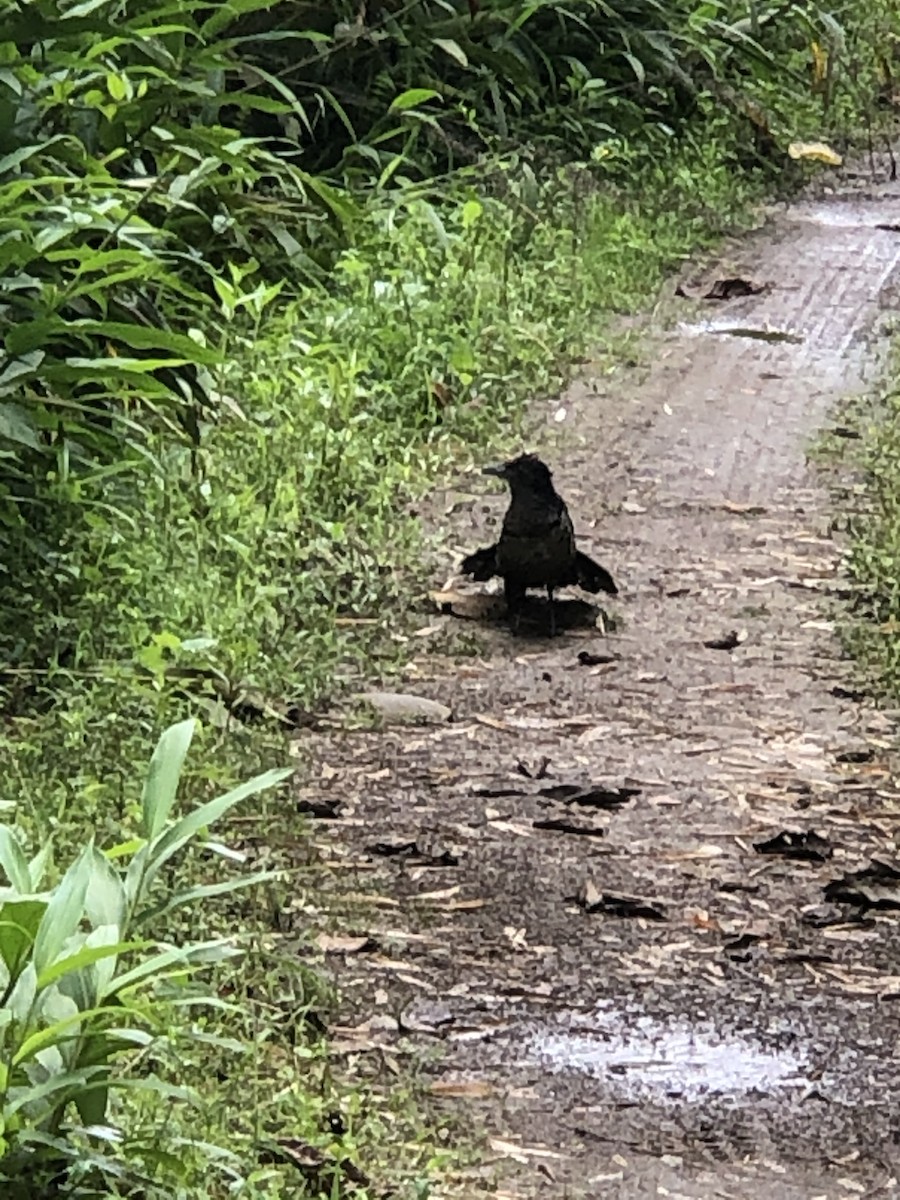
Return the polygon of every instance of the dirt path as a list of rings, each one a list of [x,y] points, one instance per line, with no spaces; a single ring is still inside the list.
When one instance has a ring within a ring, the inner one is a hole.
[[[586,548],[611,568],[620,585],[618,633],[573,628],[554,641],[445,617],[430,619],[407,688],[451,706],[452,720],[428,726],[311,735],[302,748],[325,772],[306,796],[341,798],[338,820],[316,825],[317,842],[340,869],[335,887],[368,892],[374,901],[352,930],[375,941],[333,956],[347,1009],[339,1051],[425,1049],[437,1089],[462,1093],[447,1102],[487,1123],[499,1158],[523,1161],[505,1193],[549,1197],[847,1197],[891,1194],[900,1175],[900,913],[866,909],[863,894],[900,900],[900,880],[836,883],[877,859],[894,864],[900,805],[884,759],[894,739],[887,717],[855,701],[829,622],[829,600],[841,586],[826,497],[804,454],[837,400],[859,386],[873,351],[864,342],[900,258],[900,235],[877,227],[897,221],[900,187],[799,205],[740,247],[740,258],[717,271],[773,284],[762,294],[686,312],[686,323],[661,336],[648,377],[637,385],[581,382],[560,402],[567,415],[533,439],[552,464]],[[450,546],[472,548],[495,528],[507,499],[480,477],[443,501]],[[754,846],[785,831],[816,832],[807,859],[760,853]],[[479,631],[479,654],[455,658],[439,650],[442,638]],[[742,639],[731,650],[705,646],[734,632]],[[736,335],[735,329],[788,333],[781,339]]]

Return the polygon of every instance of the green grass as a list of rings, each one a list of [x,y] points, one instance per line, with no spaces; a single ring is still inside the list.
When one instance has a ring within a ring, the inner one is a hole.
[[[884,386],[864,403],[854,402],[847,419],[861,436],[861,440],[845,442],[836,450],[844,470],[850,469],[850,479],[837,503],[845,515],[851,540],[846,564],[858,591],[843,627],[845,645],[857,658],[870,689],[893,706],[900,700],[900,343],[896,335]]]

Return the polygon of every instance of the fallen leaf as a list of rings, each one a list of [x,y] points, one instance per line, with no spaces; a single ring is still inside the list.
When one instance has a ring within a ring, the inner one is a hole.
[[[891,864],[872,859],[868,867],[856,872],[849,873],[841,878],[830,882],[823,888],[826,900],[854,905],[863,909],[900,910],[900,870]]]
[[[642,918],[650,920],[664,921],[666,918],[664,909],[650,904],[639,898],[613,893],[601,892],[592,881],[587,880],[581,889],[576,899],[586,913],[603,912],[613,916]]]
[[[703,296],[702,299],[721,301],[741,297],[756,295],[766,290],[766,285],[758,284],[743,278],[736,277],[716,280]]]
[[[814,831],[795,831],[785,830],[771,838],[754,844],[754,850],[759,854],[777,855],[806,861],[823,862],[832,857],[833,849],[829,841]]]
[[[336,953],[353,954],[365,951],[373,951],[377,949],[377,942],[368,935],[357,936],[345,935],[335,935],[320,933],[314,940],[316,944],[323,953]]]
[[[528,948],[525,928],[517,928],[510,926],[505,926],[503,932],[514,949],[519,950],[524,950]]]
[[[824,142],[793,142],[788,147],[788,156],[795,160],[809,160],[821,162],[836,167],[841,166],[843,162],[843,157]]]
[[[748,635],[746,630],[737,631],[733,630],[721,638],[708,640],[703,642],[704,647],[716,650],[730,651],[736,648],[743,643],[747,639]]]
[[[641,793],[642,788],[629,786],[612,787],[568,784],[558,784],[541,788],[538,794],[549,799],[561,801],[565,803],[608,810],[617,810]]]
[[[562,1153],[541,1147],[533,1147],[525,1146],[498,1138],[489,1138],[489,1144],[491,1149],[500,1154],[517,1159],[522,1162],[527,1161],[528,1157],[535,1157],[549,1159],[561,1159],[565,1157]]]
[[[367,852],[384,857],[403,857],[412,865],[435,867],[453,867],[459,864],[459,855],[448,848],[436,846],[430,850],[419,846],[418,842],[399,838],[392,841],[382,841],[366,846]]]
[[[613,663],[620,660],[620,655],[613,653],[593,653],[583,649],[577,656],[577,662],[583,666],[595,666]]]
[[[506,611],[506,604],[502,596],[484,592],[465,592],[448,589],[430,593],[430,597],[441,613],[468,620],[488,620],[502,617]]]
[[[548,818],[533,821],[533,827],[538,830],[555,831],[584,836],[601,837],[605,835],[606,830],[587,821],[581,821],[564,818]]]
[[[436,1081],[429,1086],[429,1092],[434,1095],[451,1097],[480,1098],[491,1096],[495,1090],[490,1083],[480,1080],[472,1080],[470,1081]]]

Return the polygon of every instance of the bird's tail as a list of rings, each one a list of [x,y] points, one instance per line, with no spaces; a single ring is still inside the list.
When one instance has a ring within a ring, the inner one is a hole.
[[[582,552],[576,552],[576,572],[578,585],[588,592],[595,593],[602,591],[612,595],[618,595],[618,590],[614,581],[608,571]]]
[[[496,553],[496,544],[491,546],[477,550],[463,559],[460,570],[464,574],[470,576],[477,581],[487,581],[497,574]]]

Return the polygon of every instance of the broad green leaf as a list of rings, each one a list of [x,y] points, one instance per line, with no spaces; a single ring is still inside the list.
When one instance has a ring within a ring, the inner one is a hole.
[[[10,402],[0,404],[0,440],[13,441],[37,451],[41,448],[36,427],[30,415],[23,407]]]
[[[176,947],[161,952],[114,979],[104,998],[110,998],[150,978],[162,979],[207,965],[207,954],[219,954],[219,961],[241,954],[228,939],[216,939],[211,941],[184,947]]]
[[[4,1117],[8,1119],[25,1105],[32,1106],[57,1094],[74,1093],[85,1087],[97,1074],[106,1074],[106,1067],[99,1067],[86,1070],[70,1072],[54,1076],[31,1088],[16,1089],[15,1096],[8,1092],[4,1107]]]
[[[18,840],[8,826],[0,826],[0,864],[10,884],[24,897],[34,891],[28,861]],[[0,405],[0,437],[3,432],[3,416],[6,406]]]
[[[347,229],[353,229],[361,220],[362,210],[346,193],[330,185],[320,178],[303,172],[298,172],[300,176],[307,185],[328,207]]]
[[[12,1059],[12,1064],[16,1066],[30,1059],[47,1047],[68,1043],[73,1035],[72,1031],[99,1015],[119,1013],[117,1006],[100,1006],[83,1011],[79,1011],[62,1020],[56,1021],[32,1034],[22,1042]]]
[[[100,8],[106,7],[113,8],[109,0],[82,0],[82,2],[72,6],[64,11],[61,15],[64,20],[69,20],[86,16]]]
[[[646,83],[646,73],[644,65],[635,55],[627,51],[622,51],[622,55],[631,67],[639,84],[642,86]]]
[[[277,878],[277,871],[260,871],[246,877],[239,876],[222,882],[197,886],[162,898],[158,904],[141,914],[141,920],[156,918],[174,909],[193,902],[229,893]]]
[[[47,839],[29,863],[29,871],[32,883],[32,887],[35,891],[41,886],[52,852],[52,841]]]
[[[201,24],[201,32],[205,41],[214,40],[221,31],[234,22],[242,15],[249,13],[271,8],[272,0],[229,0],[219,4],[212,10],[214,14]]]
[[[118,858],[136,854],[140,849],[146,845],[146,838],[133,838],[125,842],[120,843],[103,851],[104,856],[109,860],[113,860]]]
[[[133,910],[141,896],[147,878],[149,857],[149,845],[145,843],[139,849],[130,862],[127,869],[124,882],[124,888],[129,911],[129,918],[133,914]]]
[[[36,980],[37,974],[32,959],[25,966],[19,975],[15,985],[6,1002],[5,1007],[12,1015],[15,1020],[23,1025],[27,1025],[30,1019],[37,992]]]
[[[33,959],[36,971],[39,975],[55,961],[69,937],[76,931],[84,915],[85,899],[90,877],[94,849],[91,841],[67,871],[54,890],[42,918],[34,943]]]
[[[59,959],[38,976],[37,986],[39,990],[47,986],[65,974],[75,971],[104,959],[117,956],[136,949],[144,949],[154,944],[145,940],[140,940],[101,946],[84,946],[72,955]]]
[[[293,767],[272,770],[255,777],[194,810],[175,824],[148,847],[149,862],[153,872],[202,829],[211,825],[239,802],[249,796],[275,786],[293,774]]]
[[[42,152],[56,143],[66,140],[64,136],[60,134],[39,143],[21,147],[0,159],[0,176],[12,171],[33,156]]]
[[[110,865],[105,856],[94,848],[91,863],[91,874],[85,901],[85,909],[88,919],[93,927],[104,926],[114,926],[121,931],[124,927],[127,911],[127,903],[124,888],[120,876]]]
[[[173,806],[182,769],[195,729],[195,720],[189,719],[167,728],[161,736],[152,756],[142,794],[142,830],[149,839],[156,838],[165,827]]]
[[[468,229],[478,221],[483,212],[483,205],[478,200],[470,199],[463,205],[462,214],[462,224],[464,229]]]

